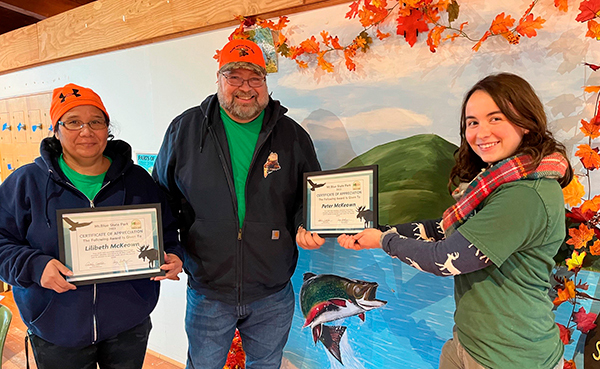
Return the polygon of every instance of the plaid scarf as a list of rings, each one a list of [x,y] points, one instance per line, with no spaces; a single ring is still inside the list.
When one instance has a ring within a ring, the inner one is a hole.
[[[477,207],[485,198],[501,185],[510,182],[525,179],[537,179],[541,178],[558,179],[564,176],[569,165],[567,160],[560,153],[554,153],[543,158],[539,165],[535,168],[531,157],[527,155],[518,155],[511,157],[499,162],[481,173],[468,185],[461,199],[454,205],[449,208],[444,212],[441,225],[447,237],[451,234],[474,214]],[[458,192],[458,188],[453,192]]]

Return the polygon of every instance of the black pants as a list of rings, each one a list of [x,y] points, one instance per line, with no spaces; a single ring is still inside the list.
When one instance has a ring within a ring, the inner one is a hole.
[[[82,348],[74,348],[55,345],[37,336],[30,334],[30,339],[38,369],[96,369],[98,364],[100,369],[141,369],[143,364],[149,335],[152,326],[149,316],[145,321],[135,327],[110,338]]]

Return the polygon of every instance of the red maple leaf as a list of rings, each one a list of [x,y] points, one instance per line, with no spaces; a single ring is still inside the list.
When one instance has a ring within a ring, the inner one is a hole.
[[[580,3],[579,10],[582,12],[577,16],[576,20],[580,22],[585,22],[595,18],[599,16],[600,10],[600,0],[585,0]]]
[[[350,11],[346,14],[345,18],[351,19],[358,15],[359,9],[358,10],[361,0],[357,0],[350,5]]]
[[[427,23],[424,19],[423,14],[420,10],[412,8],[408,16],[399,16],[397,19],[397,35],[403,35],[411,47],[416,43],[419,32],[426,32],[430,29]]]
[[[587,334],[588,332],[596,327],[595,321],[597,317],[597,314],[591,313],[586,313],[585,309],[582,306],[577,312],[573,314],[573,321],[577,323],[577,329],[581,331],[582,333]]]
[[[560,338],[564,345],[565,344],[566,345],[570,343],[571,339],[571,330],[567,328],[563,325],[559,323],[556,323],[559,328],[560,332]]]
[[[594,71],[598,71],[596,70],[600,69],[600,65],[598,65],[587,63],[585,63],[583,64],[591,68]]]

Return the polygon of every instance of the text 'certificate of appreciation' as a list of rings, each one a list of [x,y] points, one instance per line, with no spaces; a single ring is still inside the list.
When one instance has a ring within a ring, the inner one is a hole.
[[[128,206],[57,210],[59,223],[60,261],[73,271],[73,276],[67,277],[67,281],[76,284],[98,283],[129,279],[145,278],[165,274],[160,269],[160,265],[164,263],[160,204],[129,205]]]
[[[312,232],[316,232],[325,237],[336,237],[343,233],[351,234],[360,232],[365,229],[377,226],[378,212],[377,165],[365,167],[351,168],[317,172],[305,173],[304,209],[305,217],[305,228]]]

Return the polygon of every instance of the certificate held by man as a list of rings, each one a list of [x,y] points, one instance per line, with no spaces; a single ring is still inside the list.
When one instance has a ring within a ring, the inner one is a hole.
[[[304,218],[306,230],[319,233],[322,237],[336,237],[341,234],[355,234],[367,228],[377,227],[378,221],[378,169],[377,165],[317,172],[304,173],[305,190],[304,195]]]
[[[59,226],[60,261],[73,271],[73,275],[66,277],[68,282],[78,285],[109,282],[131,279],[147,278],[165,274],[160,269],[160,265],[164,263],[160,204],[144,204],[140,205],[78,209],[65,209],[57,211]]]

